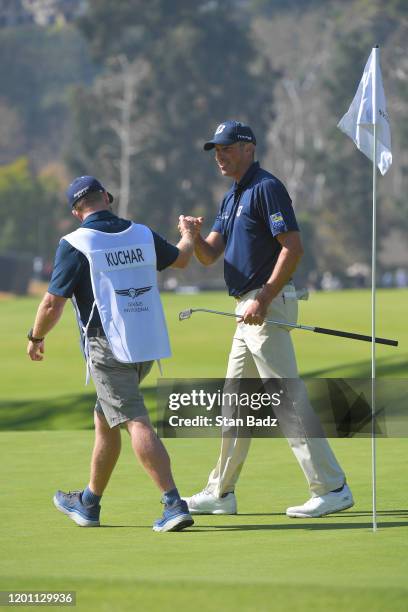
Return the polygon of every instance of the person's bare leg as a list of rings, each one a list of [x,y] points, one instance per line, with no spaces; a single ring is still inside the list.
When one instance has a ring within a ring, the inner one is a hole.
[[[153,429],[148,417],[142,417],[125,423],[131,438],[132,446],[136,456],[146,471],[158,487],[163,492],[167,492],[176,488],[171,471],[170,458],[163,444]]]
[[[108,424],[104,416],[95,411],[94,413],[95,433],[95,439],[91,462],[91,471],[89,485],[89,489],[96,495],[101,497],[108,483],[121,451],[121,440],[120,425],[111,429]]]

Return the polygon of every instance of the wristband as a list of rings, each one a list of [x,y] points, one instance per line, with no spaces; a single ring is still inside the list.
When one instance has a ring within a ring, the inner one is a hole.
[[[33,331],[33,328],[31,328],[28,333],[27,336],[28,340],[34,343],[40,343],[44,340],[44,336],[43,338],[37,338],[32,335]]]

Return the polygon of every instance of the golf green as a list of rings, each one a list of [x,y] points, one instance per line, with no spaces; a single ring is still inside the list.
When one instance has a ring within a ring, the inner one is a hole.
[[[0,443],[2,453],[0,590],[76,590],[78,611],[154,611],[168,607],[180,610],[227,611],[314,610],[318,611],[406,611],[408,598],[407,576],[408,514],[406,478],[407,439],[381,439],[377,440],[378,532],[371,532],[371,444],[369,439],[338,439],[331,442],[352,488],[357,505],[345,512],[314,520],[287,519],[285,507],[304,502],[309,495],[302,474],[285,440],[255,439],[237,488],[239,511],[237,516],[198,516],[194,527],[181,533],[156,534],[150,526],[162,511],[159,495],[134,458],[125,432],[121,459],[104,497],[100,529],[81,529],[52,506],[54,490],[82,488],[87,482],[92,438],[93,387],[84,387],[84,363],[80,356],[74,318],[69,305],[58,327],[47,337],[45,361],[32,364],[25,354],[25,331],[31,326],[39,300],[31,298],[0,300],[0,326],[4,355],[1,374]],[[187,307],[200,307],[231,311],[234,301],[221,293],[203,293],[195,295],[164,295],[164,302],[174,356],[163,363],[165,377],[223,377],[234,327],[233,319],[196,313],[189,321],[179,322],[176,314]],[[301,374],[310,377],[371,377],[370,344],[294,330],[293,335]],[[370,293],[364,290],[313,294],[309,302],[300,302],[300,323],[370,334]],[[377,296],[377,335],[400,340],[399,348],[377,346],[377,374],[379,378],[408,378],[408,332],[405,321],[408,290],[383,290]],[[167,439],[176,479],[182,494],[189,495],[201,489],[218,456],[218,439]],[[143,385],[149,411],[155,417],[155,389],[158,372],[156,366]]]
[[[161,610],[163,606],[185,610],[193,607],[202,610],[326,610],[406,610],[408,591],[406,580],[408,511],[405,486],[396,486],[395,472],[406,472],[407,440],[378,440],[378,532],[371,531],[370,440],[335,440],[332,445],[348,475],[357,504],[348,511],[320,519],[288,519],[284,513],[286,506],[304,501],[307,496],[304,480],[285,440],[254,440],[238,489],[239,514],[235,516],[197,516],[195,526],[182,533],[155,534],[150,527],[161,511],[157,492],[136,462],[130,450],[127,435],[123,433],[123,452],[115,474],[103,500],[100,529],[81,529],[53,507],[52,496],[58,487],[66,490],[85,486],[93,432],[67,432],[3,432],[0,436],[3,469],[1,542],[2,552],[0,586],[2,590],[76,590],[78,610]],[[174,440],[167,443],[179,487],[184,494],[191,494],[203,485],[218,453],[218,440]]]

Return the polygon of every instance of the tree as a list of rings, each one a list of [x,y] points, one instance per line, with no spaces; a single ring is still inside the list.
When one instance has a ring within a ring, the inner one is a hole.
[[[189,212],[214,214],[212,203],[214,181],[217,175],[214,166],[201,149],[202,143],[223,119],[236,118],[250,122],[260,139],[272,117],[273,85],[277,75],[257,52],[245,25],[234,17],[234,3],[230,0],[219,2],[177,0],[171,3],[161,0],[145,3],[140,0],[121,0],[114,5],[106,0],[90,1],[88,15],[81,21],[80,27],[89,43],[94,57],[103,67],[103,74],[90,90],[82,88],[76,95],[74,105],[77,129],[69,158],[70,166],[76,173],[92,171],[105,177],[123,194],[127,192],[120,183],[126,181],[124,167],[130,162],[131,211],[157,229],[175,226],[176,213]],[[130,141],[125,143],[126,130]],[[130,112],[129,99],[134,107]]]
[[[5,100],[0,98],[0,163],[5,164],[10,162],[17,157],[19,153],[24,146],[24,135],[22,127],[22,123],[18,111],[9,104],[7,104]]]
[[[15,156],[28,155],[37,169],[44,162],[61,154],[68,130],[67,89],[72,83],[90,82],[96,71],[90,60],[83,40],[75,28],[71,26],[61,29],[48,29],[33,25],[11,28],[0,28],[0,79],[2,84],[1,105],[13,110],[15,117],[13,122],[18,124],[19,130],[25,137],[14,140],[7,161],[12,161],[11,153],[15,151]]]
[[[369,265],[371,260],[371,197],[372,163],[336,127],[337,123],[348,108],[354,96],[363,73],[363,69],[371,49],[377,42],[388,49],[393,46],[391,42],[401,27],[391,14],[385,11],[379,6],[370,5],[369,10],[364,16],[364,27],[356,19],[345,34],[344,23],[340,23],[334,39],[333,52],[322,83],[326,96],[326,106],[329,111],[329,122],[324,134],[324,143],[321,150],[309,149],[308,163],[318,168],[325,178],[321,206],[315,211],[319,221],[319,232],[317,236],[316,247],[320,253],[320,271],[328,269],[342,276],[349,265],[357,262]],[[398,192],[396,180],[400,173],[402,156],[396,155],[390,174],[378,181],[379,200],[382,204],[378,208],[378,238],[386,240],[389,232],[398,222]],[[382,61],[386,85],[392,81],[392,69],[387,60],[389,53],[385,53],[386,61]],[[398,129],[393,129],[393,150],[398,150],[401,137]],[[385,87],[389,110],[393,108],[395,92]],[[354,12],[365,4],[364,0],[358,0],[353,7]],[[393,117],[392,127],[397,126],[397,117]],[[349,13],[348,20],[353,16]]]
[[[0,167],[0,215],[4,220],[0,228],[0,253],[14,252],[20,254],[29,254],[49,259],[53,257],[57,241],[57,227],[62,217],[64,209],[56,196],[57,186],[52,177],[48,176],[43,179],[37,178],[30,169],[27,158],[19,158],[11,164]]]

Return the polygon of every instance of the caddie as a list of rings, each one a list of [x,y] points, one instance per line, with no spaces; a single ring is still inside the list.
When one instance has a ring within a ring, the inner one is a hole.
[[[67,189],[68,203],[73,215],[81,224],[78,229],[62,238],[57,250],[51,281],[39,307],[34,324],[28,335],[28,354],[32,361],[42,361],[45,349],[45,337],[57,323],[69,298],[73,301],[77,315],[87,367],[95,384],[97,398],[94,412],[95,436],[89,483],[83,490],[66,493],[58,490],[54,497],[54,506],[82,527],[100,526],[100,501],[118,459],[121,448],[121,424],[127,428],[135,454],[162,494],[163,516],[153,524],[154,531],[178,531],[193,524],[186,503],[181,499],[173,478],[168,453],[151,425],[139,385],[152,368],[153,362],[170,356],[169,340],[157,283],[157,271],[168,267],[183,268],[189,263],[193,250],[194,224],[181,216],[179,220],[182,236],[176,247],[145,225],[119,218],[111,212],[112,196],[97,179],[91,176],[82,176],[75,179]]]

